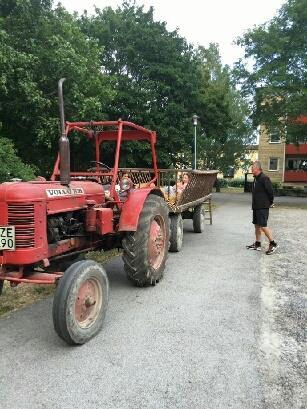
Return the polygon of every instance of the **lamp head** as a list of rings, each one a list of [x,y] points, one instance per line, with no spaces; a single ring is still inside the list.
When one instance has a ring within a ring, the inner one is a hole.
[[[197,126],[198,118],[199,118],[195,113],[192,118],[193,122],[193,126]]]

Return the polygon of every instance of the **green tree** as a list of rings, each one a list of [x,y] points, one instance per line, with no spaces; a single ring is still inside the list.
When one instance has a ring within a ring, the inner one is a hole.
[[[34,167],[24,163],[22,161],[17,155],[16,151],[11,141],[5,138],[0,138],[0,182],[8,181],[13,178],[20,178],[24,180],[29,180],[34,179],[35,175],[35,171]]]
[[[200,114],[201,132],[207,135],[198,142],[201,153],[199,165],[221,169],[236,163],[247,137],[246,107],[232,84],[231,73],[227,67],[222,67],[217,48],[196,50],[175,31],[169,32],[164,22],[154,21],[152,7],[147,11],[131,2],[126,2],[115,10],[108,8],[97,10],[95,15],[72,15],[60,6],[52,8],[53,0],[2,0],[0,7],[0,58],[1,62],[0,83],[0,117],[2,135],[12,140],[24,162],[35,164],[45,175],[50,171],[58,146],[59,125],[56,87],[59,78],[67,77],[64,89],[67,120],[116,119],[120,118],[139,123],[158,132],[158,157],[160,167],[191,165],[193,139],[192,114]],[[122,166],[147,166],[151,164],[151,155],[146,144],[128,144],[123,150]],[[72,145],[72,167],[85,168],[92,154],[92,146],[84,138],[75,138],[78,146]],[[105,149],[103,160],[111,165],[114,158],[113,150]]]
[[[265,24],[256,27],[248,31],[245,35],[238,39],[238,44],[245,48],[245,59],[238,61],[236,68],[236,75],[240,82],[245,95],[253,97],[253,118],[255,126],[262,122],[271,129],[277,126],[283,128],[286,121],[288,139],[294,141],[300,138],[304,131],[304,127],[289,125],[289,119],[294,118],[301,114],[307,114],[307,0],[288,0],[273,19]]]
[[[199,91],[200,95],[200,106],[199,111],[200,127],[199,132],[201,135],[199,139],[199,160],[205,168],[217,169],[222,172],[227,173],[230,167],[234,169],[238,168],[243,158],[248,145],[254,140],[250,122],[248,119],[250,112],[247,104],[240,95],[232,81],[232,74],[228,66],[222,65],[218,47],[216,44],[211,44],[208,48],[200,48],[199,53],[199,58],[202,65],[202,85]]]
[[[90,37],[98,40],[100,47],[104,50],[101,54],[101,64],[105,73],[110,74],[116,96],[109,107],[109,114],[112,119],[124,118],[158,131],[158,152],[159,164],[166,167],[181,163],[178,152],[191,152],[192,129],[191,118],[197,104],[198,86],[201,82],[198,73],[198,64],[194,49],[175,31],[171,32],[167,31],[165,23],[154,21],[152,7],[148,11],[129,2],[126,2],[115,10],[108,8],[101,10],[96,10],[96,15],[92,16],[83,15],[80,22],[85,33]],[[136,164],[140,166],[150,165],[150,155],[145,154],[149,150],[140,143],[137,148],[131,145],[126,148],[126,165],[132,166]]]
[[[113,94],[106,76],[101,73],[100,60],[101,49],[97,44],[96,40],[90,39],[81,31],[74,17],[61,7],[52,10],[52,1],[44,0],[2,0],[0,7],[0,53],[2,70],[0,80],[0,120],[2,124],[2,134],[13,141],[21,156],[26,162],[36,164],[43,173],[50,172],[58,146],[59,125],[57,99],[57,82],[59,78],[66,77],[65,90],[66,120],[88,120],[106,117],[106,108]],[[79,163],[86,161],[88,147],[81,150],[79,157],[77,151],[71,161]]]

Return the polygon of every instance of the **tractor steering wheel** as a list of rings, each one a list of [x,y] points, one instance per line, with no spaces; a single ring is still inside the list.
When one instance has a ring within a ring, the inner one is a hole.
[[[110,167],[102,162],[98,161],[92,161],[89,163],[93,163],[97,165],[101,165],[103,167],[98,170],[102,171],[110,171],[111,169]],[[86,170],[89,172],[91,172],[96,171],[96,167],[93,167]]]

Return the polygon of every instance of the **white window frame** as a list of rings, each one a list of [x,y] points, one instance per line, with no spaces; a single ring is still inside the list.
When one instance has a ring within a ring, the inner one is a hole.
[[[269,138],[269,143],[272,144],[277,144],[281,143],[281,133],[280,129],[276,128],[275,132],[278,133],[279,137],[279,140],[277,141],[273,141],[271,140],[272,134],[270,131]]]
[[[270,136],[269,143],[272,144],[280,144],[281,142],[281,138],[277,141],[272,141],[271,138],[271,134]]]
[[[279,158],[277,157],[269,157],[268,164],[268,171],[273,172],[278,172],[279,170]],[[270,169],[270,163],[271,159],[277,159],[277,169]]]

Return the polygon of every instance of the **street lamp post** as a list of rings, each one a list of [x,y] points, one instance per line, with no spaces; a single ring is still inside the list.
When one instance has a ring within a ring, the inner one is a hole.
[[[197,126],[198,118],[199,118],[196,114],[192,117],[194,129],[194,170],[196,170],[197,166]]]

